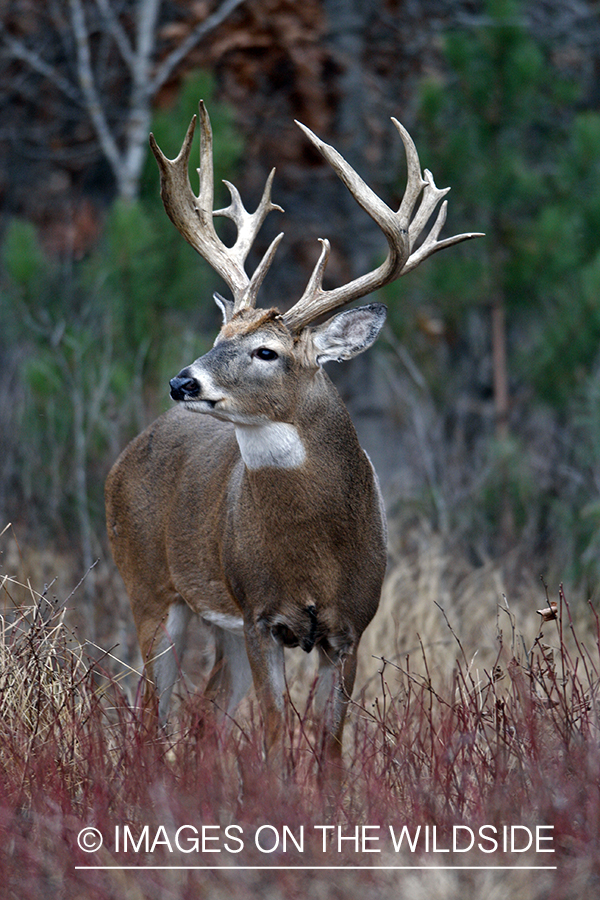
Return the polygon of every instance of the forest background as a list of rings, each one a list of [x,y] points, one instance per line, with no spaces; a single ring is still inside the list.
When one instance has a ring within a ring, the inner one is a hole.
[[[543,606],[538,578],[568,584],[573,608],[598,595],[600,556],[600,16],[593,0],[472,1],[460,0],[77,0],[2,0],[0,44],[0,488],[1,573],[26,572],[37,588],[57,577],[63,595],[85,576],[72,605],[86,636],[133,660],[136,651],[128,605],[109,554],[104,530],[103,485],[108,469],[126,443],[168,405],[168,378],[211,346],[219,321],[211,293],[223,287],[167,221],[158,196],[158,174],[146,140],[151,129],[168,156],[175,155],[200,96],[207,101],[215,133],[217,178],[235,181],[249,209],[258,202],[268,170],[277,167],[273,198],[286,212],[265,225],[255,248],[260,255],[277,229],[286,235],[259,302],[287,307],[299,297],[318,252],[317,237],[329,237],[334,247],[327,275],[334,285],[371,268],[383,252],[381,235],[303,138],[293,119],[299,119],[336,147],[391,207],[404,190],[404,158],[390,115],[405,123],[439,186],[449,185],[449,232],[484,231],[486,237],[439,255],[381,294],[390,311],[385,333],[371,352],[332,372],[381,477],[391,525],[390,573],[397,623],[425,577],[434,601],[453,596],[466,623],[492,617],[503,590],[516,603],[531,590]],[[491,606],[474,614],[482,594],[459,603],[467,579],[492,571]],[[411,579],[393,575],[409,561]]]
[[[572,900],[600,895],[600,616],[600,8],[595,0],[203,0],[0,0],[0,894],[13,898],[252,898],[513,897],[519,900]],[[332,240],[328,287],[370,270],[385,253],[381,235],[293,123],[298,118],[339,150],[392,208],[405,190],[405,159],[391,116],[405,123],[440,188],[450,185],[447,233],[484,232],[486,236],[442,252],[374,298],[388,304],[388,323],[371,351],[331,370],[381,478],[390,526],[388,569],[379,611],[361,640],[359,673],[346,731],[340,791],[332,791],[311,716],[310,655],[291,649],[281,771],[264,764],[260,717],[251,703],[241,707],[227,741],[213,723],[213,707],[193,692],[214,659],[214,649],[197,634],[185,656],[168,729],[149,735],[138,713],[140,662],[129,605],[105,537],[103,486],[108,470],[126,443],[169,404],[168,379],[212,345],[220,319],[211,295],[224,287],[172,227],[159,201],[157,168],[148,151],[148,132],[174,157],[201,96],[207,102],[215,135],[217,208],[229,202],[220,179],[235,182],[249,210],[258,203],[268,171],[277,168],[272,197],[286,212],[270,215],[255,245],[255,261],[281,229],[286,233],[258,302],[285,308],[300,297],[324,237]],[[428,872],[429,848],[357,852],[350,842],[266,857],[255,847],[215,868],[214,851],[172,854],[166,843],[179,826],[236,823],[245,830],[322,827],[335,822],[349,836],[363,823],[387,833],[389,824],[436,829],[446,838],[456,826],[552,828],[554,853],[456,851]],[[124,858],[108,838],[126,825],[140,841]],[[79,839],[91,831],[107,841],[94,851]],[[168,838],[144,847],[144,829]]]

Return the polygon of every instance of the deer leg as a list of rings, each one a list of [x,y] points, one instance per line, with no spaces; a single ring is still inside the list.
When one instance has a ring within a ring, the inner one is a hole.
[[[268,627],[245,624],[245,638],[247,655],[257,696],[261,709],[265,729],[264,740],[265,751],[267,758],[273,755],[274,746],[280,736],[283,718],[285,682],[283,646],[275,640]]]
[[[237,707],[246,694],[252,683],[252,672],[249,663],[243,634],[213,626],[216,640],[216,656],[214,665],[209,677],[204,693],[207,698],[215,702],[222,714],[231,719]]]
[[[138,635],[144,661],[146,679],[143,703],[145,721],[155,720],[158,712],[158,723],[165,725],[172,690],[179,677],[181,659],[184,652],[188,625],[192,614],[191,610],[181,598],[171,604],[167,615],[159,618],[151,616],[138,623]]]
[[[319,666],[317,688],[315,698],[315,707],[318,717],[323,723],[323,749],[326,756],[333,761],[341,763],[343,731],[347,709],[351,696],[356,675],[357,657],[357,648],[353,647],[347,652],[338,656],[319,645]]]
[[[180,675],[181,662],[186,643],[187,629],[193,612],[186,603],[180,600],[173,603],[170,608],[167,620],[158,641],[157,652],[154,661],[154,679],[159,700],[158,711],[160,724],[165,724],[170,700],[173,688]]]

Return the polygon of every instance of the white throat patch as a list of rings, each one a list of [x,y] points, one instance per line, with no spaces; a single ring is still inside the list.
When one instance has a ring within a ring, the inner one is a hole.
[[[288,423],[268,423],[259,425],[235,425],[235,431],[242,458],[248,469],[258,469],[266,467],[285,468],[295,468],[301,466],[306,458],[306,451],[296,427]]]

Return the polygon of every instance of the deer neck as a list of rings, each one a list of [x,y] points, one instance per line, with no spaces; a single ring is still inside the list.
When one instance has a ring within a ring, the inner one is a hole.
[[[282,422],[268,422],[263,424],[251,425],[235,425],[235,433],[241,455],[247,469],[252,471],[264,468],[292,469],[300,467],[306,461],[306,447],[295,424]]]
[[[333,384],[325,372],[319,370],[308,384],[302,398],[288,421],[264,423],[249,425],[235,423],[235,433],[241,456],[247,469],[252,472],[263,469],[295,470],[314,462],[324,454],[326,447],[342,457],[348,452],[356,452],[358,442],[349,414]]]
[[[235,433],[241,456],[247,470],[252,473],[261,470],[299,470],[307,466],[318,465],[326,458],[333,455],[330,465],[340,463],[347,454],[354,455],[360,451],[356,434],[349,415],[336,389],[325,373],[319,372],[296,408],[291,420],[286,422],[268,422],[253,425],[235,424]]]

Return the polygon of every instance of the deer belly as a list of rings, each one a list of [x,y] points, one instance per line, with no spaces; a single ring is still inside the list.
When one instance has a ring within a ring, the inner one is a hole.
[[[216,611],[209,610],[207,611],[201,611],[200,615],[203,621],[229,632],[239,633],[243,632],[243,620],[241,616],[237,616]]]

